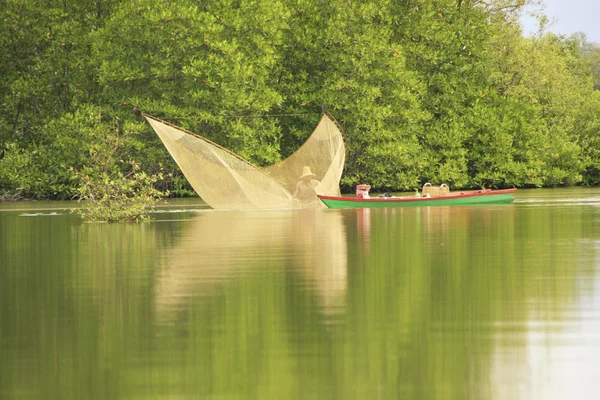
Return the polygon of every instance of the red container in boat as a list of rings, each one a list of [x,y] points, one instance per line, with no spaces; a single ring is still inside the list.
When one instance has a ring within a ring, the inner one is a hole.
[[[360,184],[356,186],[356,197],[359,198],[370,198],[369,193],[371,186],[367,184]]]

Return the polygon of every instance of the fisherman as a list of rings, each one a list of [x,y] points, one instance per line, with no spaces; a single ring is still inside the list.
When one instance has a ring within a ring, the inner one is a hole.
[[[316,175],[312,173],[309,166],[303,166],[303,172],[299,179],[300,179],[296,186],[296,189],[293,196],[294,201],[300,203],[301,208],[310,208],[317,207],[320,205],[315,188],[320,182],[315,179]]]

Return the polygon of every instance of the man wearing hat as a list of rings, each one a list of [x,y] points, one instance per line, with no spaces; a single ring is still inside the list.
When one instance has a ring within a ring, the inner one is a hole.
[[[300,180],[297,184],[293,197],[294,200],[300,202],[301,207],[305,208],[318,207],[320,205],[315,188],[320,182],[315,179],[315,174],[312,173],[309,166],[304,166],[302,175],[300,176]]]

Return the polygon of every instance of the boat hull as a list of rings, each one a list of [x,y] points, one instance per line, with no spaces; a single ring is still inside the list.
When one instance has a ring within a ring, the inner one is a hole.
[[[354,197],[336,197],[319,195],[320,200],[329,208],[335,209],[352,208],[374,208],[407,207],[440,206],[469,205],[482,205],[505,204],[511,203],[515,200],[513,194],[517,189],[496,190],[484,190],[461,192],[455,192],[445,196],[424,198],[414,197],[406,197],[378,198],[363,199]]]

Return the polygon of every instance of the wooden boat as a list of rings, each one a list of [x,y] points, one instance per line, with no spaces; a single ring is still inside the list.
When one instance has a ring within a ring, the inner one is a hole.
[[[452,192],[448,194],[435,197],[416,197],[412,196],[400,197],[377,197],[373,198],[367,197],[336,197],[332,196],[318,195],[319,199],[329,208],[337,209],[348,208],[366,208],[399,207],[438,206],[465,205],[480,205],[503,204],[511,203],[515,200],[513,194],[517,189],[515,188],[501,190],[495,190],[487,189],[483,190]]]

